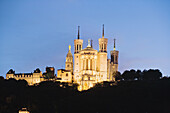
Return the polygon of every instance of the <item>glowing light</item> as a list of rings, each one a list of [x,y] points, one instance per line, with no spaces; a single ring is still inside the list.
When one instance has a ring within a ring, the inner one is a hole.
[[[69,50],[71,50],[71,45],[69,45]]]

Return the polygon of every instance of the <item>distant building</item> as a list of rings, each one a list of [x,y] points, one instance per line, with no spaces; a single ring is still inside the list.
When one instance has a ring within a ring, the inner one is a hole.
[[[29,110],[28,112],[26,108],[21,108],[23,109],[19,110],[19,113],[30,113]]]
[[[33,73],[14,73],[16,72],[11,69],[7,72],[6,77],[6,79],[13,78],[15,78],[17,80],[22,80],[22,79],[27,81],[28,83],[28,85],[32,85],[37,83],[41,83],[39,82],[44,81],[44,79],[42,75],[42,73],[38,67],[36,70],[35,69]]]
[[[64,82],[72,83],[73,77],[72,79],[73,75],[72,72],[69,70],[62,69],[58,69],[57,72],[57,81]]]
[[[64,82],[72,83],[73,77],[73,57],[71,51],[71,47],[69,44],[69,50],[66,57],[65,68],[66,69],[58,69],[57,72],[57,81]]]
[[[116,50],[115,45],[115,38],[114,41],[114,47],[112,51],[110,52],[111,54],[111,59],[108,59],[107,56],[108,51],[107,48],[108,39],[104,37],[104,26],[103,24],[103,29],[102,38],[99,38],[99,51],[95,50],[92,46],[92,41],[90,45],[90,40],[88,40],[88,44],[86,48],[84,49],[82,49],[83,45],[83,41],[84,40],[80,39],[79,30],[79,26],[78,29],[78,38],[74,40],[74,72],[73,69],[73,57],[71,53],[71,46],[69,46],[69,52],[67,53],[65,65],[65,69],[59,69],[57,72],[57,79],[62,82],[68,82],[73,81],[75,83],[79,84],[79,90],[86,90],[92,87],[97,83],[99,83],[105,81],[114,81],[115,79],[113,73],[118,71],[118,57],[119,51]]]

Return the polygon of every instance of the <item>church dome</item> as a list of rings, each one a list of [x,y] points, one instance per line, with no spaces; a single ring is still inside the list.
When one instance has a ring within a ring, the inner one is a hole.
[[[66,57],[73,57],[71,51],[69,49],[69,52],[68,52]]]
[[[84,52],[85,51],[98,51],[94,49],[92,47],[92,41],[90,46],[90,40],[88,40],[88,45],[85,49],[81,50]]]
[[[86,48],[81,51],[97,51],[91,47],[86,47]]]
[[[69,50],[66,57],[73,57],[71,51],[71,46],[69,44]]]

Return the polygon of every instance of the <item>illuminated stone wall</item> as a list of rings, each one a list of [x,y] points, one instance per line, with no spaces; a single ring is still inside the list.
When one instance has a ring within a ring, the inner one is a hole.
[[[57,81],[64,82],[72,83],[72,76],[73,76],[71,71],[69,71],[64,69],[61,69],[57,70]]]
[[[37,73],[35,69],[34,73],[17,73],[13,72],[13,73],[10,72],[11,70],[6,74],[6,79],[13,78],[17,80],[26,80],[28,83],[28,85],[32,85],[37,83],[41,83],[39,82],[44,81],[42,74],[41,70],[40,72],[39,70]]]

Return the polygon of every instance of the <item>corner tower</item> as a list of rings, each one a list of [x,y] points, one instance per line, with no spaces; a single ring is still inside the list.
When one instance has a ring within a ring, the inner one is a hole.
[[[114,39],[114,47],[112,51],[110,52],[111,56],[111,67],[110,72],[111,70],[111,76],[112,76],[113,73],[118,71],[118,59],[119,51],[116,50],[116,39]],[[112,81],[113,79],[113,77],[111,77],[110,78]]]
[[[114,71],[118,71],[118,57],[119,51],[117,51],[115,46],[116,46],[115,42],[116,44],[116,39],[114,39],[114,47],[113,51],[110,52],[111,56],[111,63],[115,64],[114,65]]]
[[[107,53],[107,47],[108,39],[106,38],[104,38],[104,23],[103,25],[102,38],[99,38],[99,52],[102,52]]]
[[[102,38],[99,38],[99,45],[98,60],[98,65],[97,69],[100,73],[100,77],[102,78],[101,81],[106,81],[107,79],[107,47],[108,39],[104,37],[104,23],[103,25]]]
[[[65,67],[65,71],[66,70],[72,71],[70,72],[73,73],[73,57],[71,51],[71,46],[69,44],[69,50],[66,57]]]
[[[77,82],[78,82],[78,81],[80,78],[79,74],[81,70],[80,69],[81,66],[79,65],[81,64],[80,61],[80,53],[79,53],[82,49],[83,44],[83,40],[81,39],[80,38],[80,26],[78,26],[78,34],[77,39],[74,40],[74,81]]]

